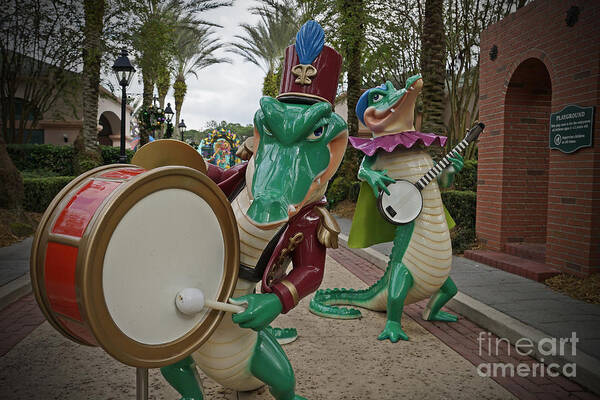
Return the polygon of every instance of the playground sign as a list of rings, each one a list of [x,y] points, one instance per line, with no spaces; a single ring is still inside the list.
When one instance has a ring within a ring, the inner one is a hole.
[[[564,153],[572,153],[581,148],[586,147],[591,147],[592,143],[594,114],[594,107],[581,107],[577,105],[568,105],[560,111],[551,114],[550,121],[549,149],[557,149]]]

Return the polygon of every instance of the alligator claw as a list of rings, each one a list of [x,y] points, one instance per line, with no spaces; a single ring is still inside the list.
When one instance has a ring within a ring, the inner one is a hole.
[[[380,335],[378,336],[378,340],[382,340],[389,339],[393,343],[395,343],[401,339],[407,341],[408,341],[408,337],[401,327],[400,323],[393,321],[387,321],[384,329]]]

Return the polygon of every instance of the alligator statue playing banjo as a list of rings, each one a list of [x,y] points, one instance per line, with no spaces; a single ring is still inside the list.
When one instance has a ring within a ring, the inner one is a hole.
[[[187,400],[203,398],[202,389],[195,370],[195,365],[222,386],[239,391],[253,390],[267,384],[273,396],[278,400],[301,399],[295,392],[295,379],[291,365],[280,345],[267,327],[281,313],[286,313],[295,307],[302,298],[315,291],[323,279],[326,247],[337,247],[338,226],[326,209],[325,193],[328,182],[340,164],[347,145],[347,126],[344,120],[332,110],[342,59],[336,51],[324,44],[324,31],[315,21],[309,21],[299,31],[295,44],[287,47],[280,94],[277,98],[263,97],[254,118],[254,135],[252,144],[245,143],[243,150],[251,154],[249,161],[226,170],[207,164],[207,174],[223,191],[231,202],[240,235],[240,266],[238,283],[231,303],[246,306],[245,311],[225,316],[210,338],[190,356],[161,370],[166,379]],[[263,293],[254,293],[257,282],[261,282]],[[286,273],[290,261],[293,268]]]
[[[452,251],[448,223],[454,223],[443,206],[438,185],[446,188],[452,184],[454,174],[462,169],[463,160],[459,153],[482,131],[483,124],[476,125],[471,134],[450,152],[445,158],[435,165],[424,147],[436,144],[441,146],[445,145],[446,137],[416,131],[413,125],[415,101],[423,86],[420,74],[407,79],[406,87],[397,91],[389,81],[382,85],[368,90],[361,96],[356,107],[357,117],[372,131],[373,139],[350,138],[351,144],[365,154],[357,176],[363,180],[348,242],[349,247],[358,248],[393,240],[393,247],[387,268],[382,278],[372,286],[364,290],[344,289],[318,290],[310,304],[310,311],[322,317],[345,319],[360,318],[360,310],[339,307],[335,305],[353,305],[376,311],[387,311],[387,324],[377,339],[394,341],[409,340],[400,323],[404,305],[430,298],[423,314],[424,320],[456,322],[457,317],[440,309],[457,293],[457,288],[449,276],[452,258]],[[429,182],[437,177],[437,182]]]

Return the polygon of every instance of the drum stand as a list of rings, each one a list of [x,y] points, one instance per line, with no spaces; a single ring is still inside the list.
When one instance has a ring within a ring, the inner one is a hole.
[[[146,368],[136,367],[136,400],[148,400],[148,369]]]

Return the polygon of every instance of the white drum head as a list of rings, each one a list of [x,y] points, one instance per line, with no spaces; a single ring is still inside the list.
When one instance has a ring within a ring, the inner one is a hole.
[[[192,192],[181,189],[173,188],[157,191],[147,196],[133,206],[121,219],[111,237],[105,255],[103,271],[103,284],[105,301],[113,321],[125,335],[141,343],[154,345],[167,343],[185,335],[206,317],[207,309],[191,317],[180,313],[175,306],[175,296],[181,290],[188,287],[200,288],[207,298],[215,300],[223,277],[224,247],[221,230],[214,212],[204,199]]]
[[[382,191],[378,201],[379,210],[383,217],[389,222],[396,225],[405,224],[415,220],[419,215],[422,209],[423,202],[421,193],[417,187],[408,181],[403,180],[398,180],[387,187],[391,194],[389,195]]]

